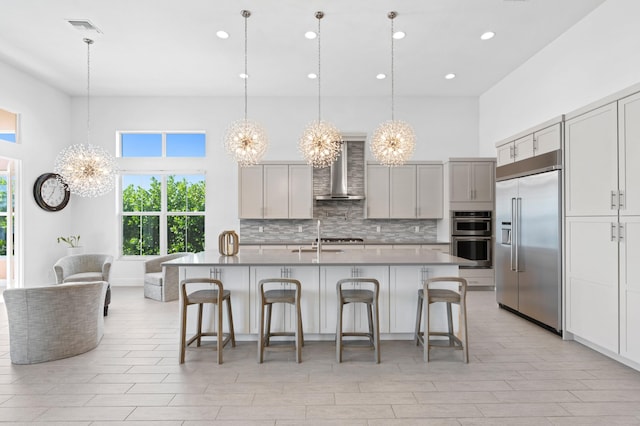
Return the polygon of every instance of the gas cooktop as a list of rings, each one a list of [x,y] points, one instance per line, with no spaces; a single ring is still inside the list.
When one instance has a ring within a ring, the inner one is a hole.
[[[364,239],[360,238],[354,238],[350,237],[344,238],[334,238],[324,237],[320,239],[323,244],[360,244],[364,243]],[[317,237],[315,240],[316,244],[317,242]]]

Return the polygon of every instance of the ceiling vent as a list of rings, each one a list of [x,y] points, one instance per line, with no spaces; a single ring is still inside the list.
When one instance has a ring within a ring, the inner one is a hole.
[[[102,31],[88,20],[80,20],[68,19],[67,22],[73,27],[77,30],[86,33],[102,34]]]

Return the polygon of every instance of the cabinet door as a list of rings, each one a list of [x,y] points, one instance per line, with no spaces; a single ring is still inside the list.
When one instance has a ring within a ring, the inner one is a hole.
[[[439,219],[443,218],[443,165],[416,165],[417,177],[417,218],[423,218]]]
[[[497,166],[499,167],[514,162],[514,142],[510,142],[497,147]]]
[[[612,193],[618,189],[617,140],[617,107],[615,102],[566,121],[565,126],[565,200],[566,216],[604,216],[617,214],[615,204],[612,209]]]
[[[289,212],[288,217],[294,219],[309,219],[313,218],[313,193],[312,168],[307,165],[289,165],[289,186],[288,184]]]
[[[618,353],[618,244],[612,236],[617,228],[617,221],[607,217],[571,217],[566,219],[566,298],[566,327],[567,331],[613,352]]]
[[[231,303],[233,314],[234,331],[238,334],[245,334],[249,332],[249,267],[236,266],[238,267],[224,267],[220,268],[202,267],[190,267],[184,268],[185,272],[184,278],[212,278],[219,279],[223,284],[223,289],[231,291]],[[203,311],[203,330],[215,331],[215,305],[205,304]],[[188,334],[195,333],[197,321],[197,307],[188,308],[187,328]],[[188,288],[190,292],[199,288],[206,289],[215,287],[207,284],[200,284],[197,288],[195,284]],[[228,329],[226,310],[223,314],[223,328],[227,333]]]
[[[260,165],[255,166],[239,167],[239,217],[243,219],[263,218],[263,167]]]
[[[494,198],[495,180],[494,174],[495,172],[495,162],[485,161],[487,162],[476,162],[472,163],[473,183],[472,201],[477,202],[493,202]]]
[[[549,152],[561,149],[561,127],[560,122],[554,125],[534,133],[533,138],[533,155],[540,155]]]
[[[251,267],[250,290],[250,333],[259,333],[261,299],[259,285],[260,279],[273,278],[292,278],[300,281],[302,290],[301,295],[301,308],[303,327],[304,332],[313,333],[318,333],[318,320],[319,316],[318,307],[318,267],[269,266]],[[272,331],[284,331],[291,332],[295,331],[295,310],[293,305],[273,304],[271,327]],[[288,283],[280,286],[287,289],[292,288]],[[270,288],[278,287],[278,284],[270,284]]]
[[[640,94],[634,95],[620,100],[618,104],[619,136],[619,186],[622,196],[622,207],[619,214],[626,216],[635,215],[640,215],[640,167],[638,167],[640,160]]]
[[[403,166],[390,167],[390,185],[389,218],[415,218],[417,209],[416,200],[417,191],[416,182],[416,166],[412,165],[407,165]]]
[[[264,179],[263,189],[264,203],[264,218],[270,218],[274,219],[281,218],[288,218],[289,211],[288,206],[289,189],[288,188],[288,165],[264,165],[263,179]]]
[[[533,157],[534,153],[534,139],[532,134],[531,134],[514,141],[514,157],[515,161],[518,161]]]
[[[366,199],[367,207],[367,218],[389,218],[390,211],[389,206],[389,196],[390,192],[389,181],[389,167],[378,165],[367,165],[367,195]]]
[[[620,355],[640,364],[640,308],[640,265],[638,261],[640,257],[640,217],[626,217],[621,220],[622,225],[620,247]]]
[[[467,202],[472,200],[472,163],[468,162],[454,162],[450,164],[450,202]]]
[[[336,334],[338,309],[336,284],[338,280],[353,277],[366,277],[378,279],[380,285],[379,296],[379,324],[381,333],[387,333],[389,329],[389,317],[388,266],[337,266],[333,267],[320,267],[320,333]],[[368,322],[365,304],[346,304],[343,310],[343,332],[364,332],[368,330]],[[355,284],[352,288],[358,288]]]
[[[431,278],[441,276],[458,276],[458,269],[457,265],[416,265],[414,266],[391,266],[389,282],[389,317],[390,325],[389,332],[394,333],[414,333],[417,310],[418,290],[422,288],[425,280]],[[430,312],[431,331],[447,331],[446,307],[439,303],[431,305]],[[457,330],[457,316],[454,311],[454,325]]]

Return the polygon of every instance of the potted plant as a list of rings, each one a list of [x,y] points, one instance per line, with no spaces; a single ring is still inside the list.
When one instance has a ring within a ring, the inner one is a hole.
[[[67,250],[68,255],[78,254],[82,253],[83,248],[79,245],[80,239],[80,235],[72,235],[68,236],[61,236],[57,237],[57,243],[64,243],[68,245]]]

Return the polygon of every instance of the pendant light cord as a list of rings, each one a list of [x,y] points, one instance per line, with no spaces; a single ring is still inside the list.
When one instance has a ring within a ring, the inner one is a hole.
[[[87,38],[82,39],[87,45],[87,90],[86,88],[87,94],[87,144],[90,144],[90,72],[91,66],[90,57],[90,47],[92,43],[93,45],[93,40]]]
[[[394,64],[394,24],[395,12],[392,13],[394,14],[390,14],[391,26],[391,120],[394,121],[395,113],[395,99]]]
[[[318,85],[318,123],[322,122],[321,121],[321,20],[324,16],[323,12],[316,12],[316,17],[318,21],[318,31],[317,35],[318,41],[318,73],[317,77]]]
[[[248,61],[247,57],[248,47],[248,41],[247,20],[251,13],[247,10],[243,10],[242,15],[244,18],[244,118],[247,122],[248,112],[248,99],[247,95],[248,79]]]

